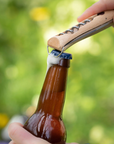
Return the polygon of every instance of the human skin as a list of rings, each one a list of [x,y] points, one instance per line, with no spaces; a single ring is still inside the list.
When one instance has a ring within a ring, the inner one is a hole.
[[[8,131],[10,138],[13,140],[8,144],[50,144],[50,143],[40,138],[38,138],[34,136],[23,128],[23,127],[24,126],[19,123],[14,123],[10,124],[10,125],[8,129]],[[71,144],[78,144],[76,143],[68,143]]]
[[[109,10],[114,10],[114,0],[99,0],[99,1],[95,3],[90,7],[80,16],[79,16],[77,20],[79,21],[77,22],[80,22],[90,17],[91,16],[104,11]],[[114,16],[113,18],[113,23],[114,21]]]

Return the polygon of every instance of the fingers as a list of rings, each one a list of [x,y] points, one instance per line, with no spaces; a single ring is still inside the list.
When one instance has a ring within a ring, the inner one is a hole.
[[[9,144],[50,144],[50,143],[40,138],[38,138],[34,136],[24,129],[22,125],[18,123],[14,123],[10,124],[8,131],[9,132],[9,136],[10,136],[12,140]],[[77,143],[68,143],[71,144],[79,144]]]
[[[9,144],[15,144],[12,140]]]
[[[79,19],[77,19],[79,22],[84,20],[85,19],[86,19],[91,16],[97,13],[99,9],[99,5],[100,1],[94,4],[85,11],[82,15],[77,18]],[[97,7],[97,11],[96,9]]]
[[[109,10],[113,10],[114,8],[114,0],[101,0],[97,2],[90,7],[79,17],[78,18],[77,20],[80,22],[84,20],[85,19],[86,19],[91,16],[101,12],[104,11]]]
[[[9,144],[39,144],[37,143],[42,144],[50,144],[48,142],[42,139],[38,138],[34,136],[23,128],[21,124],[17,123],[14,123],[10,124],[10,125],[8,130],[10,138],[14,141]]]
[[[27,141],[31,138],[32,139],[32,138],[31,134],[26,131],[26,130],[21,127],[23,126],[17,123],[13,123],[11,124],[10,125],[8,130],[10,138],[17,144],[23,144],[21,143],[26,144],[27,144]],[[30,141],[33,141],[35,139],[32,140]],[[12,144],[12,142],[10,143]]]

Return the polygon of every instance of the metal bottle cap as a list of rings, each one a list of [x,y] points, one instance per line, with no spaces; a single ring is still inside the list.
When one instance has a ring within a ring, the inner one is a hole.
[[[53,50],[52,49],[51,54],[53,54],[55,57],[59,55],[59,57],[65,59],[72,59],[72,54],[68,53],[63,53],[60,55],[58,54],[62,53],[61,52],[57,50]]]

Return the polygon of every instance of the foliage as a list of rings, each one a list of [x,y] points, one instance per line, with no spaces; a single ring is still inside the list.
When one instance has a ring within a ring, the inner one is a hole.
[[[39,96],[45,76],[46,69],[47,49],[46,51],[47,40],[52,36],[76,24],[77,23],[76,18],[88,7],[95,2],[95,0],[89,1],[91,0],[72,0],[68,1],[62,0],[34,0],[30,1],[14,0],[0,0],[0,110],[1,116],[5,114],[7,119],[16,114],[25,114],[27,108],[33,104],[32,102],[34,98]],[[91,142],[101,144],[110,144],[114,143],[114,139],[113,135],[114,131],[114,113],[113,115],[114,107],[114,58],[113,47],[114,43],[113,39],[114,31],[112,27],[102,32],[80,42],[71,47],[68,51],[73,54],[73,59],[71,62],[71,66],[69,70],[65,105],[63,115],[63,119],[65,123],[67,131],[67,142],[72,142],[73,141],[83,143]]]

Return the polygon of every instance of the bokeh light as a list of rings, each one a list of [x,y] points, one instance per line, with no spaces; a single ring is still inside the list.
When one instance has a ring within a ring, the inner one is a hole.
[[[7,114],[1,113],[0,114],[0,129],[4,128],[7,124],[9,120],[9,118]]]
[[[33,8],[30,12],[31,19],[35,20],[36,21],[40,21],[45,20],[49,18],[49,10],[47,8],[43,7],[39,7],[37,8]]]

